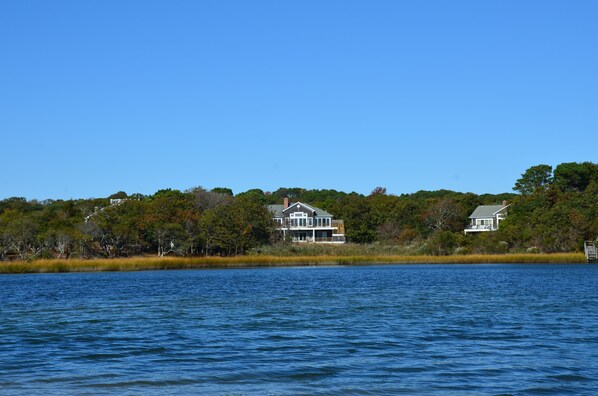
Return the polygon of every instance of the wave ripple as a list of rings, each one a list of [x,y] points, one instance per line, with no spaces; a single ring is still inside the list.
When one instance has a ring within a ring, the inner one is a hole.
[[[0,393],[5,394],[282,394],[472,394],[560,394],[593,395],[598,383],[598,266],[578,265],[552,265],[402,266],[332,268],[292,268],[35,275],[0,276]]]

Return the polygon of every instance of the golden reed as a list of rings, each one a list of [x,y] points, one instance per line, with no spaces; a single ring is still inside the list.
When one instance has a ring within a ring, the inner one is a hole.
[[[554,254],[524,254],[478,255],[430,256],[418,255],[414,256],[404,255],[400,256],[380,255],[331,256],[327,255],[315,256],[262,256],[258,255],[227,257],[141,257],[110,259],[57,259],[30,261],[0,262],[0,274],[38,273],[81,272],[157,270],[180,269],[225,268],[241,268],[287,266],[348,265],[401,264],[488,264],[492,263],[501,264],[530,264],[535,263],[558,264],[586,263],[585,256],[581,253],[556,253]]]

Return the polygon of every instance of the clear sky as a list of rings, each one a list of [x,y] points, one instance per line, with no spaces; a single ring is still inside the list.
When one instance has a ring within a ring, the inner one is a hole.
[[[280,187],[328,188],[367,194],[378,185],[395,194],[442,189],[480,193],[510,192],[516,179],[531,165],[598,160],[598,1],[423,1],[273,1],[120,1],[0,1],[0,198],[57,199],[103,197],[118,191],[151,194],[162,188],[229,187],[236,193],[257,187],[269,192]]]

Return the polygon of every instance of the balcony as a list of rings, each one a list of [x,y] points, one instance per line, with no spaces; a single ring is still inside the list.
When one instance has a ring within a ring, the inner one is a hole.
[[[480,232],[495,231],[498,229],[490,225],[470,225],[465,228],[464,232],[466,233],[471,232]]]
[[[313,224],[311,221],[301,225],[297,224],[294,225],[290,222],[285,222],[283,223],[276,223],[277,229],[300,230],[315,230],[313,229],[322,230],[332,230],[337,229],[336,225],[327,224],[325,225],[321,225]]]

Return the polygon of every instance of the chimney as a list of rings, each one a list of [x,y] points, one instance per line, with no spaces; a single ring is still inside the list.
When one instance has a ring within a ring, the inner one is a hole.
[[[285,197],[284,200],[284,209],[287,209],[289,206],[289,201],[288,197]]]
[[[508,202],[507,200],[503,200],[502,202],[502,206],[507,206]]]

